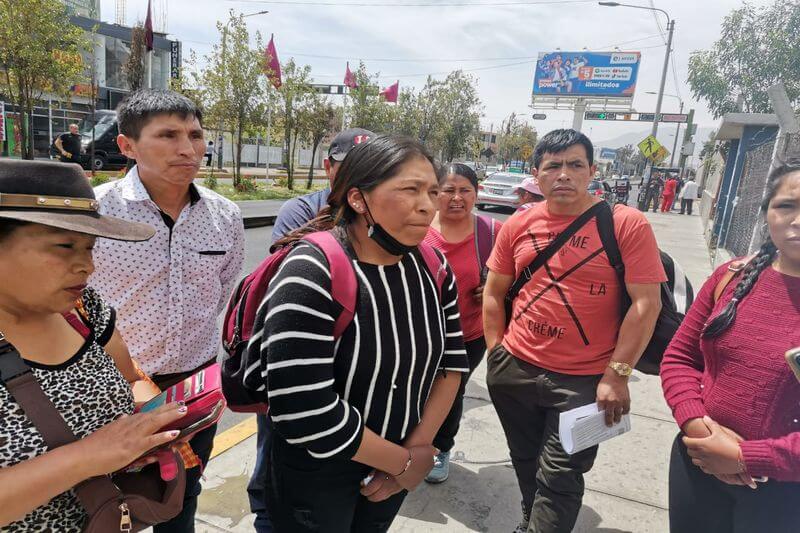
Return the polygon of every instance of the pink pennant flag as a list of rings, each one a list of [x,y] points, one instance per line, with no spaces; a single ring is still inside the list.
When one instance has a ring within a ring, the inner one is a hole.
[[[346,71],[344,79],[344,85],[352,89],[357,88],[357,84],[356,79],[353,73],[349,67],[349,62],[347,62]]]
[[[398,98],[399,90],[399,81],[396,81],[396,83],[382,90],[380,94],[387,102],[396,103]]]
[[[274,43],[274,35],[271,35],[271,37],[265,52],[265,62],[267,69],[267,76],[276,89],[280,88],[282,84],[281,73],[281,67]]]

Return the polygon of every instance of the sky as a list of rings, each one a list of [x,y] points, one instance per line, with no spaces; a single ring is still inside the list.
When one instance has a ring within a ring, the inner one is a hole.
[[[228,10],[246,14],[268,9],[270,13],[246,18],[249,30],[273,35],[281,62],[294,56],[297,62],[311,65],[314,82],[341,84],[348,59],[352,68],[362,59],[370,72],[379,73],[382,87],[400,80],[400,87],[422,87],[428,73],[442,79],[449,71],[461,68],[476,77],[479,96],[484,104],[482,127],[496,131],[511,112],[526,116],[541,134],[553,129],[572,126],[573,111],[535,110],[548,116],[546,120],[532,121],[530,105],[535,59],[539,52],[581,50],[612,51],[616,45],[623,51],[641,51],[642,57],[633,108],[640,112],[655,112],[656,96],[645,93],[658,91],[666,46],[666,17],[648,10],[599,6],[596,1],[552,0],[515,0],[319,0],[315,2],[335,5],[303,5],[313,0],[268,1],[244,0],[154,0],[154,12],[168,2],[166,30],[170,37],[183,41],[184,58],[192,48],[202,57],[219,38],[214,21],[227,19]],[[742,0],[630,0],[631,4],[664,8],[675,21],[673,52],[664,93],[681,97],[687,110],[693,108],[699,128],[713,128],[717,123],[702,102],[694,99],[686,81],[690,52],[710,48],[719,37],[719,28],[725,15],[742,5]],[[647,124],[586,121],[582,130],[595,140],[609,139],[634,131],[649,130]],[[147,0],[127,0],[127,25],[145,19]],[[114,22],[115,0],[101,0],[101,19]],[[665,96],[661,112],[678,113],[679,98]],[[662,128],[658,138],[671,144],[673,126]],[[751,0],[755,6],[769,5],[770,0]],[[401,8],[396,4],[417,4]]]

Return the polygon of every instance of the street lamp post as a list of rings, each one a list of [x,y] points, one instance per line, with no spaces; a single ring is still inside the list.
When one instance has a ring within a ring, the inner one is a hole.
[[[218,137],[217,141],[218,163],[218,169],[221,171],[223,167],[223,143],[224,137],[222,129],[223,127],[221,116],[218,122]],[[226,58],[227,36],[230,22],[230,17],[223,28],[222,35],[220,62],[220,66],[224,73]],[[246,18],[259,15],[268,14],[267,9],[253,13],[240,15],[242,18]],[[231,9],[231,14],[234,12]]]
[[[611,1],[602,1],[598,4],[605,7],[626,7],[630,8],[661,12],[666,16],[667,20],[668,37],[666,45],[666,49],[662,71],[656,106],[655,115],[651,130],[651,134],[654,138],[657,134],[659,122],[669,61],[672,44],[675,22],[666,11],[658,8],[649,7],[627,4]],[[645,170],[644,185],[646,187],[649,181],[652,170],[652,162],[649,159]],[[643,195],[639,203],[639,210],[645,210],[644,204],[646,196]]]
[[[674,163],[675,154],[677,149],[677,144],[681,127],[681,123],[678,121],[675,136],[675,141],[674,141],[670,159],[670,167],[672,167]],[[679,114],[683,114],[682,113],[684,106],[684,102],[679,96],[670,94],[665,94],[663,95],[675,98],[679,101]],[[650,94],[654,95],[658,93],[652,91],[647,91],[646,94]]]

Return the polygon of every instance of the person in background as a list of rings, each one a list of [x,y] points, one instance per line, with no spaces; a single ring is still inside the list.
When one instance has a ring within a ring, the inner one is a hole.
[[[54,145],[60,154],[60,161],[63,162],[81,164],[81,153],[82,147],[78,124],[69,124],[69,131],[60,135],[55,141]]]
[[[502,227],[488,265],[490,270],[484,292],[484,331],[487,347],[487,387],[504,431],[522,497],[523,519],[516,531],[572,532],[580,509],[584,490],[583,476],[593,465],[599,447],[595,446],[569,456],[561,444],[558,425],[559,413],[597,401],[609,426],[631,410],[628,378],[651,337],[661,308],[660,283],[667,280],[652,229],[642,212],[621,204],[613,206],[614,230],[625,267],[624,286],[603,250],[595,218],[587,223],[539,269],[533,273],[514,300],[509,317],[506,311],[506,296],[514,281],[524,273],[539,252],[581,215],[601,200],[590,195],[587,188],[595,171],[592,142],[580,132],[570,129],[553,130],[539,140],[534,152],[535,173],[546,200],[508,219]],[[622,290],[627,292],[633,303],[623,317],[621,307]]]
[[[675,207],[675,202],[681,198],[682,192],[686,182],[679,174],[676,177],[677,182],[676,189],[676,193],[673,199],[669,210],[672,211]]]
[[[462,377],[469,370],[458,313],[458,296],[453,272],[440,252],[431,250],[442,263],[436,273],[429,271],[419,249],[434,216],[439,185],[433,159],[419,142],[404,136],[383,136],[355,146],[344,159],[328,199],[328,208],[309,224],[283,238],[276,246],[294,245],[270,284],[268,295],[256,319],[248,359],[261,360],[260,368],[246,375],[245,386],[264,395],[270,407],[267,473],[267,507],[276,532],[376,533],[387,532],[407,493],[421,482],[432,468],[435,449],[431,444],[455,399]],[[338,339],[334,339],[334,324],[341,311],[330,293],[335,283],[325,254],[309,243],[297,240],[313,231],[331,231],[350,256],[358,285],[353,319]]]
[[[211,190],[194,185],[206,146],[203,135],[201,111],[186,97],[171,91],[141,90],[130,94],[117,108],[120,135],[117,140],[123,154],[138,162],[125,178],[99,186],[96,190],[101,212],[129,220],[147,223],[156,228],[156,235],[145,244],[134,244],[101,241],[95,248],[96,268],[90,282],[118,311],[120,330],[129,345],[132,354],[142,368],[162,390],[188,377],[215,362],[221,346],[221,332],[216,319],[224,308],[241,270],[244,258],[244,229],[241,214],[236,204]],[[193,532],[202,467],[188,468],[183,512],[172,520],[154,527],[154,533],[176,533]],[[196,434],[189,442],[204,466],[209,459],[216,430],[215,425]]]
[[[663,196],[660,211],[664,213],[670,212],[674,199],[675,199],[678,182],[674,176],[670,175],[663,187]]]
[[[762,207],[769,234],[757,253],[732,279],[731,264],[720,266],[702,288],[663,357],[661,376],[664,394],[681,432],[674,441],[670,462],[669,489],[670,530],[675,533],[726,533],[745,532],[782,533],[799,530],[800,508],[797,504],[800,487],[800,386],[783,353],[800,345],[800,161],[794,160],[776,168],[769,177]]]
[[[516,189],[518,200],[517,212],[526,210],[533,206],[535,203],[543,201],[544,197],[538,184],[536,178],[525,178]]]
[[[214,152],[214,142],[210,140],[207,145],[205,150],[206,166],[209,167],[211,166]]]
[[[339,168],[347,153],[356,145],[366,142],[375,137],[373,132],[360,128],[352,128],[343,131],[335,136],[328,150],[328,156],[324,161],[324,166],[329,182],[329,186],[321,190],[288,200],[280,207],[272,232],[272,243],[276,242],[290,232],[304,225],[317,216],[320,211],[326,207],[329,195]]]
[[[359,128],[352,128],[341,132],[335,136],[328,150],[328,156],[324,161],[324,167],[330,185],[324,189],[288,200],[280,207],[272,232],[272,243],[278,242],[287,234],[303,226],[315,218],[327,205],[329,196],[339,169],[346,155],[355,146],[376,137],[371,131]],[[257,455],[255,467],[247,489],[251,511],[255,514],[254,527],[257,533],[271,533],[272,529],[266,504],[266,462],[269,455],[265,445],[268,441],[269,424],[266,415],[258,414],[256,418],[258,431],[257,438]]]
[[[682,189],[680,193],[681,203],[681,207],[680,214],[685,214],[692,215],[693,203],[698,197],[699,186],[694,180],[694,176],[690,176]]]
[[[115,313],[96,290],[86,285],[93,268],[92,249],[97,237],[144,242],[155,233],[152,227],[97,214],[97,201],[80,167],[71,164],[3,159],[0,163],[0,248],[0,345],[10,342],[26,362],[33,377],[78,440],[49,450],[41,433],[8,389],[8,382],[15,377],[5,348],[0,354],[0,442],[0,530],[15,532],[44,531],[80,533],[88,515],[71,488],[88,479],[113,473],[136,461],[141,465],[156,458],[138,460],[149,450],[174,440],[177,432],[159,430],[183,416],[187,410],[173,403],[147,413],[134,414],[133,383],[140,383],[140,376],[115,325]],[[89,330],[92,336],[85,338],[78,327]]]
[[[647,211],[652,203],[652,212],[657,212],[662,190],[665,184],[663,177],[658,173],[654,173],[645,186],[645,199],[644,210]]]
[[[470,373],[463,376],[455,401],[432,444],[439,450],[434,463],[434,467],[425,480],[430,483],[440,483],[446,481],[449,475],[450,452],[454,445],[463,410],[463,398],[467,382],[472,373],[482,360],[486,347],[483,335],[482,310],[482,293],[486,275],[485,264],[489,256],[481,257],[478,241],[489,242],[491,247],[502,224],[494,219],[472,213],[477,196],[478,180],[476,173],[468,166],[460,163],[455,163],[447,166],[441,180],[438,201],[438,211],[425,238],[425,242],[442,252],[453,270],[458,288],[459,311]]]

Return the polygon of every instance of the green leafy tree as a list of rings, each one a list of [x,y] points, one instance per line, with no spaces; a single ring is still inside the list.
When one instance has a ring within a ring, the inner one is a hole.
[[[441,130],[439,134],[441,140],[443,160],[449,162],[455,158],[471,153],[470,141],[479,130],[479,121],[481,110],[481,103],[472,77],[459,70],[450,73],[440,86],[438,92],[437,104],[441,118]]]
[[[377,74],[371,75],[362,61],[353,73],[356,81],[357,87],[350,89],[347,98],[348,127],[360,127],[376,132],[384,132],[389,130],[394,114],[391,108],[394,104],[387,103],[379,95],[380,88]]]
[[[743,112],[772,112],[772,107],[765,90],[779,81],[784,81],[790,100],[797,106],[800,102],[800,10],[800,4],[795,0],[778,0],[769,6],[760,8],[747,3],[731,12],[723,21],[720,37],[710,50],[695,51],[690,55],[688,80],[694,97],[705,101],[715,118],[738,110],[737,99],[741,98]]]
[[[90,42],[83,30],[70,23],[64,2],[57,0],[0,0],[0,75],[0,89],[17,108],[21,140],[21,156],[26,159],[33,159],[32,132],[31,118],[34,106],[47,93],[67,98],[71,86],[88,81],[86,70],[81,54],[89,52]]]
[[[136,91],[144,87],[146,44],[146,31],[142,24],[137,24],[132,29],[131,36],[130,53],[123,67],[130,91]]]
[[[286,63],[282,65],[282,84],[277,92],[282,100],[280,104],[280,117],[283,126],[284,142],[284,163],[287,173],[287,185],[289,189],[294,189],[294,177],[297,145],[303,135],[303,123],[301,110],[306,104],[312,93],[310,73],[311,67],[297,65],[293,58]]]
[[[244,137],[246,133],[263,124],[266,110],[265,103],[266,85],[267,81],[264,75],[264,45],[259,32],[255,37],[255,48],[250,47],[250,36],[242,15],[235,15],[232,11],[227,24],[217,21],[217,27],[221,35],[221,43],[214,46],[210,55],[205,57],[207,67],[194,74],[195,80],[189,94],[195,94],[202,102],[206,111],[206,118],[209,124],[217,124],[222,131],[228,130],[233,133],[234,157],[233,185],[239,191],[251,186],[242,179],[241,168],[241,157]]]
[[[311,163],[309,167],[308,178],[306,189],[310,189],[313,183],[314,163],[317,150],[322,140],[336,128],[336,115],[333,106],[328,99],[322,95],[311,93],[308,98],[305,107],[299,111],[299,117],[300,127],[311,147]]]

